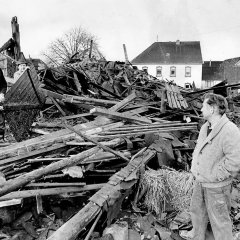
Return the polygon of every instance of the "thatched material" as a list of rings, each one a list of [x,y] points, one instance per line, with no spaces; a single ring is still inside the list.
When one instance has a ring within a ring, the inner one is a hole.
[[[143,188],[147,187],[147,190],[145,198],[145,204],[150,211],[154,211],[156,214],[160,214],[161,212],[165,211],[165,205],[166,201],[169,201],[176,211],[185,211],[189,209],[190,205],[191,197],[194,184],[194,180],[191,173],[182,171],[183,172],[175,171],[177,170],[160,169],[156,171],[151,169],[146,171],[141,178],[140,186]]]
[[[10,130],[13,135],[18,142],[25,140],[29,138],[29,129],[30,129],[33,122],[38,114],[39,114],[40,110],[39,108],[33,108],[31,109],[21,109],[13,111],[7,110],[5,110],[5,117],[9,125]]]

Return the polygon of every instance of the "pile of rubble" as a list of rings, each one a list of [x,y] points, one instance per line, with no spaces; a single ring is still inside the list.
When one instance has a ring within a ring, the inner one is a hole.
[[[109,238],[120,235],[122,240],[130,236],[140,239],[181,239],[177,232],[191,228],[190,218],[173,196],[168,196],[157,209],[146,203],[147,184],[143,184],[143,177],[148,173],[161,169],[175,173],[179,172],[188,174],[191,162],[191,155],[195,145],[199,129],[203,121],[200,115],[201,97],[206,91],[225,91],[235,111],[228,113],[234,121],[238,123],[238,95],[228,89],[232,86],[223,84],[212,89],[190,92],[170,82],[160,81],[144,72],[133,67],[129,63],[89,60],[75,61],[53,69],[45,69],[38,73],[31,65],[8,92],[4,106],[10,133],[5,137],[10,141],[0,148],[0,169],[1,173],[0,184],[1,237],[7,239],[49,239],[53,240],[66,239],[86,239]],[[236,230],[239,230],[239,182],[235,180],[235,198],[232,215]],[[162,195],[155,191],[156,200],[161,200]],[[194,179],[190,179],[188,189]]]

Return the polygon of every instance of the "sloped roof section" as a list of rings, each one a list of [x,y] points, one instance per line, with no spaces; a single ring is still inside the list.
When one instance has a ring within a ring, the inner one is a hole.
[[[223,65],[226,65],[224,66],[228,65],[235,66],[239,63],[240,59],[240,57],[235,57],[237,58],[232,58],[224,60]]]
[[[200,42],[198,41],[190,41],[180,42],[179,40],[175,42],[156,42],[154,43],[144,51],[135,58],[130,62],[134,65],[143,64],[149,65],[147,64],[202,64],[202,55],[201,51]]]
[[[222,61],[206,61],[203,63],[202,70],[202,79],[205,80],[224,80],[223,77],[223,68],[221,67]]]

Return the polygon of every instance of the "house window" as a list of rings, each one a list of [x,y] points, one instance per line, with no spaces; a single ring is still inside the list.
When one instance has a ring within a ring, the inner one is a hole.
[[[161,66],[157,66],[156,69],[156,77],[161,77],[162,75],[162,67]]]
[[[191,77],[191,67],[187,66],[186,68],[185,66],[185,77]]]
[[[191,83],[185,83],[185,88],[188,89],[192,89],[192,87]]]
[[[176,77],[176,67],[172,66],[171,68],[170,66],[170,77]]]
[[[142,69],[144,71],[147,73],[148,73],[148,67],[147,66],[143,66]]]

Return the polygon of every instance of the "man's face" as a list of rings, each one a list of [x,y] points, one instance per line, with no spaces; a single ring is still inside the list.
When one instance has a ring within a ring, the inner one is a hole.
[[[212,116],[213,110],[214,110],[212,106],[211,106],[207,103],[208,99],[205,99],[204,101],[201,109],[202,115],[205,120],[210,120],[208,119]]]
[[[26,64],[20,64],[19,67],[19,71],[24,71],[26,68]]]

